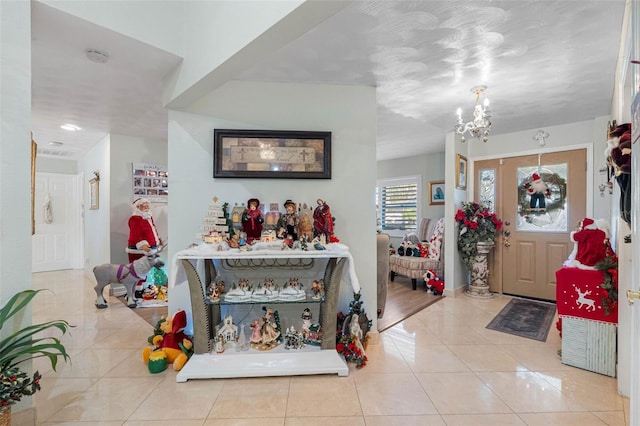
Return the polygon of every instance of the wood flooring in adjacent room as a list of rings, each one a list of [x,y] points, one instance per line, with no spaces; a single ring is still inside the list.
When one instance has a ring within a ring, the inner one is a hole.
[[[436,296],[425,290],[425,285],[423,281],[419,281],[416,290],[412,289],[411,279],[400,276],[396,276],[393,282],[388,281],[386,305],[383,317],[378,319],[378,331],[383,331],[389,328],[440,300],[444,296]]]

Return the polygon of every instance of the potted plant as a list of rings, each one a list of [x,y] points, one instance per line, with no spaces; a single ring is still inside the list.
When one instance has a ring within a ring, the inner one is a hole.
[[[455,219],[459,227],[458,248],[462,261],[471,273],[471,282],[469,294],[479,296],[489,296],[488,286],[488,269],[486,261],[486,256],[494,246],[499,231],[502,227],[503,223],[488,207],[472,200],[471,202],[463,202],[461,207],[456,213]]]
[[[9,425],[11,416],[11,406],[20,400],[24,396],[30,396],[40,389],[39,381],[41,376],[37,370],[32,377],[18,367],[25,360],[43,357],[48,357],[55,372],[59,356],[66,362],[70,359],[68,353],[58,337],[37,336],[41,333],[53,329],[58,329],[63,336],[72,326],[64,320],[54,320],[38,324],[32,324],[16,330],[5,331],[0,340],[0,425]],[[22,313],[35,296],[43,290],[24,290],[13,295],[0,310],[0,331],[15,316]]]

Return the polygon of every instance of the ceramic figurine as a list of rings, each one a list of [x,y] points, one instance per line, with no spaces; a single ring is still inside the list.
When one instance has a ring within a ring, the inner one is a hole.
[[[262,336],[261,342],[263,347],[274,346],[277,344],[276,339],[280,336],[280,332],[277,331],[275,322],[273,320],[274,314],[272,310],[262,307],[265,312],[262,321],[262,330],[261,328]]]
[[[313,215],[314,223],[314,235],[317,237],[324,235],[326,241],[333,242],[332,238],[334,229],[333,226],[333,216],[332,218],[329,205],[322,199],[317,199],[317,206],[314,211]]]
[[[324,281],[322,280],[314,280],[312,284],[311,290],[312,294],[312,299],[317,300],[322,299],[324,296]]]
[[[296,204],[290,200],[286,200],[284,206],[286,211],[280,218],[278,225],[279,233],[279,237],[285,239],[291,236],[291,240],[294,241],[298,240],[298,235],[299,219],[298,215],[296,211]]]
[[[251,323],[250,328],[252,329],[252,333],[250,337],[250,342],[253,344],[257,344],[261,342],[262,338],[260,319],[253,319],[255,320]]]
[[[214,340],[214,350],[215,350],[217,354],[219,354],[223,353],[225,349],[224,344],[224,340],[222,336],[218,335]]]
[[[247,244],[251,244],[255,241],[260,241],[262,230],[262,225],[265,221],[259,208],[261,202],[256,198],[250,198],[247,203],[247,208],[242,215],[242,227],[247,237]]]

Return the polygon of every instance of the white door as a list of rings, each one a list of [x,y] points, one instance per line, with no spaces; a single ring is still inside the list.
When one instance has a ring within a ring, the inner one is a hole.
[[[32,272],[40,272],[74,268],[79,264],[80,252],[80,230],[78,180],[76,176],[72,175],[45,173],[36,173],[34,213],[35,211],[35,233],[32,237]]]

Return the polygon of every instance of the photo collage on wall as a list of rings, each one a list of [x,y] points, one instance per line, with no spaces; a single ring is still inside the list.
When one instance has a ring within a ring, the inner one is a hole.
[[[133,198],[145,197],[151,202],[166,203],[168,198],[168,174],[166,165],[159,165],[144,163],[133,163],[132,167],[133,179]]]

